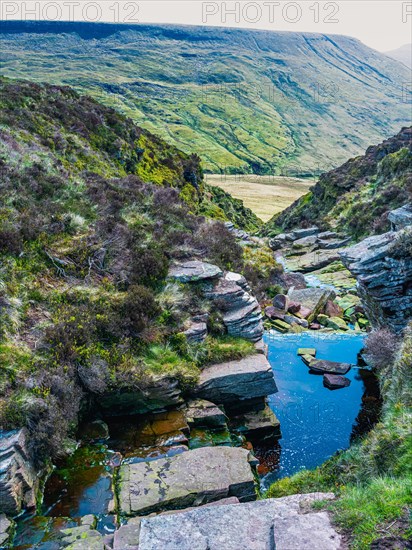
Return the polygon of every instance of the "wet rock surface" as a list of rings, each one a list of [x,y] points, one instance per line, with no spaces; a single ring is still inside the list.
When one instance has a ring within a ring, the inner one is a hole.
[[[256,500],[254,477],[248,462],[249,453],[246,449],[227,447],[207,447],[185,452],[174,457],[135,464],[124,464],[120,467],[119,478],[119,512],[128,515],[144,514],[174,508],[184,508],[188,506],[198,505],[232,496],[238,497],[240,501]]]
[[[314,357],[307,355],[303,355],[302,359],[307,365],[311,371],[319,373],[340,374],[346,374],[350,370],[351,366],[349,363],[343,363],[314,358]]]
[[[347,378],[343,376],[330,374],[324,374],[323,377],[323,385],[328,388],[331,389],[337,389],[347,387],[350,385],[351,381]]]

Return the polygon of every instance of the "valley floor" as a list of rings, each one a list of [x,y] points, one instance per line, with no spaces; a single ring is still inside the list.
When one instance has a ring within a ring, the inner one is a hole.
[[[296,200],[308,192],[310,188],[315,182],[311,180],[281,176],[262,176],[251,174],[225,175],[214,174],[207,174],[206,179],[208,184],[217,186],[228,192],[234,197],[243,200],[245,206],[249,208],[261,219],[266,222],[275,214],[284,210]]]

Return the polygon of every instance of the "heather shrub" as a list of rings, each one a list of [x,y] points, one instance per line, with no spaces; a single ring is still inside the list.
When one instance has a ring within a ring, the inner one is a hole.
[[[154,288],[165,278],[167,274],[169,261],[162,246],[154,242],[151,242],[147,244],[133,243],[131,265],[131,274],[130,279],[132,283],[148,286]]]
[[[380,329],[370,332],[366,340],[365,347],[365,351],[369,360],[374,368],[375,368],[379,371],[385,369],[394,362],[396,353],[399,348],[399,340],[394,333],[387,329]]]
[[[216,222],[206,223],[201,225],[194,236],[195,245],[202,250],[209,261],[216,264],[225,269],[235,271],[241,270],[242,265],[242,248],[236,241],[232,233],[225,227],[223,223]]]
[[[127,327],[131,335],[135,336],[141,332],[160,312],[160,308],[156,302],[154,294],[150,289],[140,285],[131,285],[128,290],[123,304],[122,311],[123,324]]]

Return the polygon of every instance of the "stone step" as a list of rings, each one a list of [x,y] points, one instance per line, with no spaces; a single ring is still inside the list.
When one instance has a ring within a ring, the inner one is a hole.
[[[333,529],[327,512],[314,512],[310,505],[316,500],[329,500],[335,497],[331,494],[314,493],[306,495],[296,495],[279,499],[270,499],[253,502],[209,507],[202,507],[179,514],[163,515],[141,519],[140,526],[138,550],[217,550],[290,550],[338,550],[341,545],[341,536]]]
[[[201,372],[198,384],[193,391],[194,394],[203,399],[209,400],[218,404],[224,404],[237,402],[242,399],[252,399],[258,397],[264,397],[277,392],[277,389],[273,374],[272,368],[264,354],[256,354],[240,360],[233,361],[212,365],[207,367]]]
[[[255,482],[253,473],[249,463],[249,453],[246,449],[229,447],[203,447],[170,457],[155,460],[147,462],[124,464],[120,467],[118,487],[118,509],[121,514],[132,516],[141,515],[172,509],[185,508],[189,506],[196,506],[235,495],[240,501],[247,501],[256,499]]]

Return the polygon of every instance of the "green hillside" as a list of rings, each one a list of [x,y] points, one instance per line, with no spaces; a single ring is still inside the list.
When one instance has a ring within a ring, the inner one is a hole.
[[[401,129],[398,134],[376,146],[369,147],[364,155],[349,160],[338,168],[322,175],[311,191],[293,203],[289,208],[273,217],[266,225],[263,231],[267,236],[299,226],[304,227],[316,224],[324,228],[338,229],[357,238],[389,230],[388,212],[412,201],[412,127]]]
[[[367,47],[358,41],[344,36],[240,30],[225,28],[71,23],[19,22],[3,22],[0,37],[2,53],[2,72],[5,76],[72,86],[95,97],[129,116],[137,123],[187,152],[194,152],[201,156],[205,169],[212,172],[247,173],[318,174],[338,165],[351,156],[361,153],[369,143],[377,142],[410,122],[410,110],[403,89],[410,76],[405,66]]]
[[[203,185],[198,156],[182,153],[114,111],[68,88],[0,79],[0,426],[4,429],[26,426],[30,429],[32,450],[38,461],[64,453],[65,440],[75,429],[84,392],[78,380],[79,368],[95,376],[94,368],[104,368],[107,383],[118,388],[143,386],[157,373],[167,373],[189,384],[196,378],[200,365],[214,357],[239,357],[254,350],[252,344],[234,339],[210,338],[195,349],[185,347],[181,332],[190,312],[199,310],[200,298],[188,295],[177,285],[167,284],[168,267],[174,260],[196,256],[217,263],[224,268],[251,269],[233,235],[222,223],[211,223],[203,214],[224,217],[220,203],[239,225],[253,227],[255,217],[222,190],[217,197]]]

